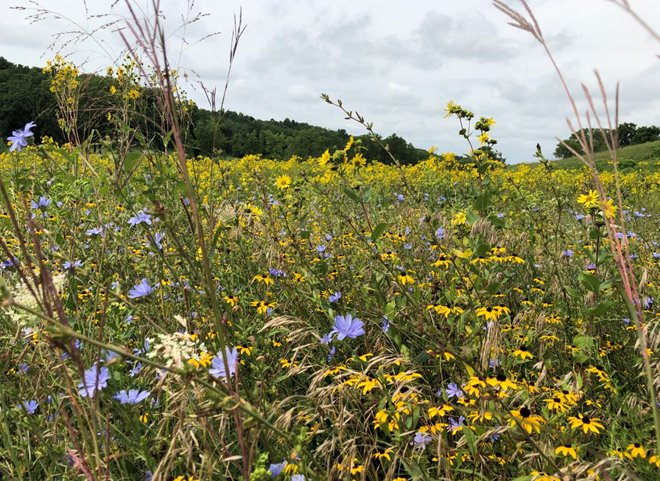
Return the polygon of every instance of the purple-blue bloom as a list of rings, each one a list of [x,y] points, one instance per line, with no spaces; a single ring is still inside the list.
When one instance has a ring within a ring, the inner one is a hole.
[[[347,314],[346,316],[339,315],[334,318],[334,327],[330,332],[330,334],[337,334],[337,339],[342,340],[346,338],[354,339],[365,334],[364,327],[363,329],[364,323],[358,318],[353,319],[351,314]]]
[[[384,333],[388,333],[388,332],[390,328],[390,321],[386,318],[388,317],[383,317],[381,326]]]
[[[286,277],[286,272],[283,271],[283,270],[275,268],[270,268],[269,271],[270,274],[275,277]]]
[[[116,393],[114,397],[116,399],[122,404],[134,405],[144,400],[150,396],[150,392],[146,390],[145,391],[141,391],[137,389],[130,389],[129,391],[123,390]]]
[[[86,233],[87,235],[91,237],[100,235],[103,231],[103,227],[101,226],[93,228],[87,230]]]
[[[25,147],[27,147],[28,143],[27,139],[33,135],[32,128],[36,127],[36,123],[31,121],[25,125],[24,129],[20,130],[16,130],[11,133],[13,134],[7,138],[13,143],[10,147],[10,152],[22,150]]]
[[[227,345],[225,348],[225,354],[220,351],[213,357],[209,374],[214,377],[219,379],[223,378],[227,378],[224,361],[225,357],[226,357],[229,370],[229,377],[235,375],[238,362],[238,353],[236,347],[230,349]]]
[[[44,196],[40,196],[39,200],[36,203],[33,199],[31,202],[31,207],[33,210],[40,209],[44,209],[44,210],[50,205],[52,201],[48,198]]]
[[[447,429],[447,431],[452,433],[452,434],[461,429],[464,424],[465,420],[465,416],[460,416],[458,419],[452,418],[449,419],[449,424],[446,429]]]
[[[81,260],[76,260],[73,262],[69,261],[65,261],[62,266],[63,269],[67,271],[72,270],[76,268],[82,267],[83,264]]]
[[[105,388],[110,377],[108,368],[104,367],[98,367],[96,363],[93,366],[85,371],[83,381],[77,385],[80,388],[79,393],[82,397],[94,398],[95,392]]]
[[[330,303],[333,303],[341,299],[342,295],[340,291],[336,291],[336,292],[330,295],[328,299]]]
[[[154,242],[156,246],[159,250],[162,250],[163,249],[162,245],[162,241],[164,237],[164,234],[160,232],[156,232],[154,236]]]
[[[144,212],[144,210],[140,210],[135,216],[131,217],[128,222],[130,226],[134,226],[143,223],[148,225],[152,225],[152,220],[150,215]]]
[[[25,410],[27,414],[34,414],[38,408],[39,404],[36,400],[29,400],[27,401],[22,401],[21,405],[18,407],[22,407]]]
[[[332,361],[332,360],[336,354],[336,346],[332,346],[330,349],[330,351],[327,357],[327,361],[328,363]]]
[[[287,462],[286,460],[282,460],[284,461],[280,463],[274,463],[269,466],[269,473],[270,471],[272,477],[276,477],[281,474],[284,469],[288,463]]]
[[[413,442],[414,446],[423,449],[427,446],[426,445],[432,441],[432,436],[429,434],[425,432],[417,432],[414,437]]]
[[[448,397],[449,398],[450,398],[454,397],[459,399],[464,397],[464,394],[460,387],[455,383],[451,381],[445,391]]]
[[[138,298],[145,297],[151,294],[154,290],[147,282],[146,278],[143,278],[140,283],[136,285],[129,291],[128,296],[129,299],[134,299]]]
[[[140,362],[137,362],[129,372],[129,376],[134,377],[141,371],[143,366],[142,365]]]
[[[291,477],[291,481],[306,481],[306,479],[304,475],[302,474],[296,474]]]

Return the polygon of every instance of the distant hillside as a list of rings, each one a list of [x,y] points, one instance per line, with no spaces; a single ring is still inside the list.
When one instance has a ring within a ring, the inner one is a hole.
[[[290,120],[260,120],[244,114],[228,111],[219,113],[192,106],[188,113],[189,122],[184,133],[189,153],[195,155],[215,155],[225,157],[241,157],[248,154],[260,154],[268,158],[287,159],[295,155],[303,158],[320,155],[327,149],[333,150],[344,148],[350,136],[345,130],[332,130]],[[50,91],[49,77],[38,68],[14,64],[0,56],[0,135],[4,140],[14,130],[22,127],[29,121],[33,120],[37,122],[36,137],[49,136],[60,143],[65,140],[57,123],[55,97]],[[79,134],[82,140],[94,135],[96,141],[108,136],[113,137],[113,127],[106,118],[117,109],[117,97],[110,94],[113,78],[91,74],[82,74],[80,83],[83,87],[79,111]],[[157,142],[155,126],[160,124],[155,106],[155,96],[153,92],[145,91],[141,100],[141,109],[131,127],[140,131],[144,138]],[[405,164],[415,163],[427,157],[427,152],[414,146],[394,133],[382,140],[398,160]],[[366,135],[355,137],[362,140],[363,154],[367,159],[390,163],[388,154]]]
[[[638,168],[655,171],[660,169],[660,141],[654,141],[620,148],[617,155],[620,170],[626,171]],[[579,169],[585,166],[580,159],[573,157],[551,161],[552,164],[561,169]],[[609,171],[613,169],[608,152],[599,152],[595,154],[597,168],[601,171]],[[538,165],[538,163],[522,163],[509,166],[512,170],[524,165]]]

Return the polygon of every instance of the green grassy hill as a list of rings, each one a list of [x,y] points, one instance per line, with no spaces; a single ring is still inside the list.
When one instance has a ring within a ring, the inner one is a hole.
[[[619,168],[622,170],[628,170],[640,167],[654,171],[658,169],[660,164],[660,141],[655,141],[642,144],[627,146],[619,149],[618,154]],[[552,164],[561,169],[581,169],[584,165],[580,159],[571,156],[570,158],[551,161]],[[601,171],[612,170],[612,164],[608,152],[600,152],[595,155],[597,168]],[[535,165],[538,163],[523,163],[510,166],[514,170],[518,167],[524,165]]]

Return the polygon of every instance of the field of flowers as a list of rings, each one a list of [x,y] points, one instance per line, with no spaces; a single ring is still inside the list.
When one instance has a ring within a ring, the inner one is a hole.
[[[612,258],[603,218],[617,210],[613,202],[602,204],[587,171],[553,169],[551,165],[480,169],[458,163],[452,154],[433,154],[417,165],[401,167],[367,163],[356,142],[317,158],[280,161],[251,157],[233,161],[189,159],[190,191],[173,156],[144,152],[131,154],[121,166],[128,174],[118,183],[112,153],[87,154],[54,145],[39,145],[0,154],[4,201],[0,210],[2,251],[0,333],[0,479],[317,480],[569,480],[658,479],[660,468],[651,401],[643,373],[637,333],[621,294],[619,273]],[[618,235],[627,241],[641,299],[648,350],[658,388],[660,330],[657,306],[660,250],[658,234],[660,174],[642,163],[619,175],[626,224]],[[601,180],[613,196],[615,174],[602,173]]]

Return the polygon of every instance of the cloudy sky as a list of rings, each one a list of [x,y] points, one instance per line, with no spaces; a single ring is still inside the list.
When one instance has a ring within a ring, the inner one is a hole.
[[[569,136],[565,119],[571,112],[560,84],[543,50],[530,35],[507,25],[507,19],[486,0],[196,0],[193,11],[210,14],[181,29],[186,0],[162,0],[162,9],[167,18],[170,56],[180,67],[221,92],[227,71],[233,16],[241,7],[247,28],[238,48],[225,107],[263,119],[290,119],[361,134],[361,126],[345,121],[341,112],[319,100],[322,92],[343,100],[346,106],[365,116],[384,137],[395,132],[422,149],[435,145],[441,151],[465,152],[467,146],[458,138],[456,121],[444,118],[444,105],[452,99],[479,115],[492,116],[498,121],[492,132],[509,163],[529,161],[539,141],[548,155],[554,150],[555,138]],[[660,45],[619,7],[607,0],[530,0],[548,43],[576,96],[581,94],[580,81],[594,88],[594,68],[599,70],[612,97],[617,80],[621,83],[621,121],[660,125]],[[87,14],[84,0],[42,0],[41,5],[58,13],[32,23],[28,18],[36,4],[27,0],[0,0],[0,55],[13,62],[41,67],[53,53],[47,49],[59,32],[80,30],[92,32],[107,22],[125,15],[124,0],[87,0]],[[105,28],[86,41],[78,41],[64,50],[77,62],[85,62],[85,71],[100,70],[121,55],[122,43],[112,28]],[[660,32],[659,0],[629,0],[643,19]],[[209,107],[201,91],[190,85],[188,94],[202,107]],[[522,4],[516,0],[507,0],[516,9]],[[29,10],[16,10],[11,6],[24,6]],[[132,0],[142,6],[148,0]]]

